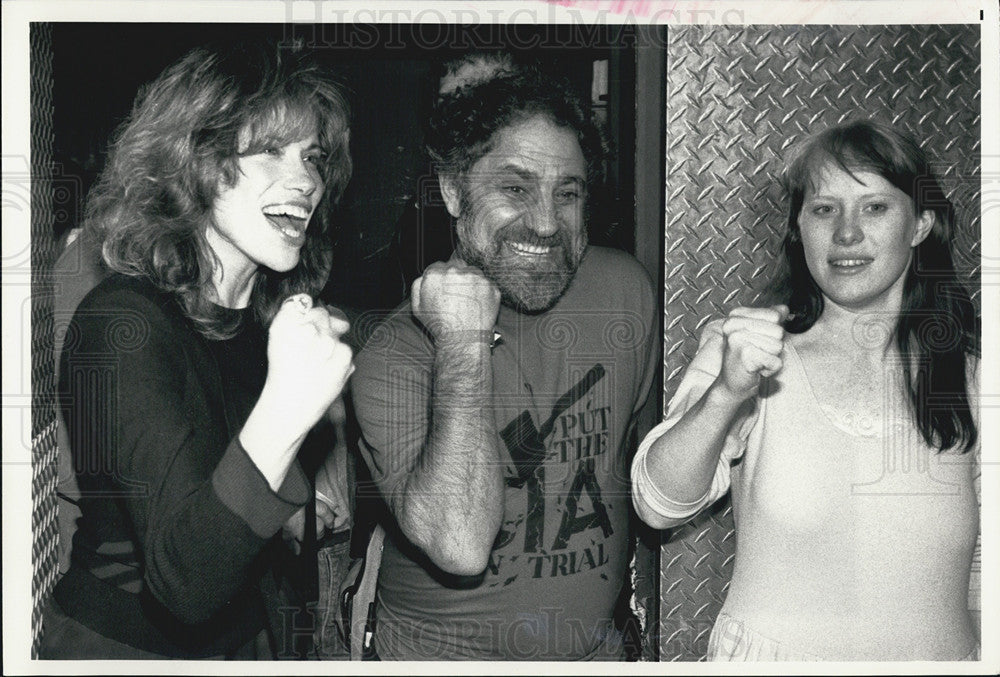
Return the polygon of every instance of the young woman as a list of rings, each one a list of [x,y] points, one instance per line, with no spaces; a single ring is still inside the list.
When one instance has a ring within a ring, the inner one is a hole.
[[[680,524],[731,489],[737,536],[735,568],[727,598],[709,641],[709,660],[957,660],[978,655],[977,628],[967,608],[970,568],[979,527],[975,482],[977,431],[969,394],[977,392],[978,323],[967,293],[957,279],[950,252],[955,214],[916,143],[895,129],[860,121],[809,138],[789,164],[790,217],[783,251],[787,266],[781,306],[736,309],[708,326],[664,420],[643,440],[632,467],[635,507],[646,522],[660,529]]]
[[[340,394],[353,368],[350,349],[338,339],[348,326],[312,301],[329,274],[331,254],[328,213],[349,179],[348,108],[341,91],[318,66],[290,50],[257,44],[193,51],[165,71],[141,96],[113,145],[107,166],[89,201],[86,227],[102,244],[104,263],[114,272],[83,299],[67,332],[60,369],[60,392],[82,499],[70,570],[59,582],[45,616],[42,658],[266,658],[284,649],[274,572],[282,527],[309,498],[308,482],[295,458],[304,436]]]

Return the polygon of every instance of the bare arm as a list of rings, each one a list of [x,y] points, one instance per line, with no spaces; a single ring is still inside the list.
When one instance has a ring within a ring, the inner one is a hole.
[[[738,416],[751,406],[761,376],[770,376],[780,369],[783,344],[783,330],[780,324],[788,309],[782,308],[736,308],[720,326],[707,329],[714,333],[704,338],[699,353],[715,355],[721,364],[708,365],[706,369],[719,374],[707,389],[676,423],[665,430],[650,432],[658,435],[649,447],[648,453],[637,456],[636,463],[643,464],[637,474],[658,494],[680,509],[690,506],[690,515],[700,509],[711,487],[726,437]],[[652,526],[662,529],[678,521],[660,514],[643,501],[636,501],[636,509],[642,519]]]
[[[432,383],[430,431],[416,466],[391,507],[406,536],[416,544],[443,570],[462,575],[476,575],[484,569],[502,518],[504,507],[502,471],[491,404],[492,376],[489,345],[484,341],[474,342],[441,342],[436,347]]]
[[[452,264],[433,264],[414,285],[411,301],[413,312],[434,338],[435,351],[431,381],[430,422],[428,434],[412,472],[407,475],[402,487],[389,497],[390,506],[404,534],[443,570],[459,575],[475,575],[484,570],[504,512],[503,478],[492,407],[492,368],[489,344],[499,308],[499,290],[476,268]]]
[[[240,434],[240,440],[250,458],[274,490],[281,486],[307,433],[340,394],[353,370],[351,349],[339,339],[348,328],[347,322],[332,315],[322,306],[314,306],[308,295],[300,294],[286,299],[270,326],[268,344],[268,372],[264,387]]]

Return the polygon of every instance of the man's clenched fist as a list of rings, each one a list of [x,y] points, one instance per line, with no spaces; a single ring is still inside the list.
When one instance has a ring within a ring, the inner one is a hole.
[[[480,269],[458,262],[440,263],[430,265],[412,285],[411,305],[413,314],[427,329],[436,340],[452,332],[475,331],[491,331],[497,319],[501,296],[498,287],[484,275]]]

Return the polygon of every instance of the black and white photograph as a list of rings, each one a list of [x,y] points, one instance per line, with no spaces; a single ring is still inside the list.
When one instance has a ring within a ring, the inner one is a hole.
[[[107,4],[4,3],[4,673],[203,673],[209,661],[239,661],[237,672],[337,673],[403,661],[387,671],[576,671],[579,660],[633,664],[641,672],[978,674],[996,672],[997,588],[997,375],[1000,137],[1000,11],[996,5],[868,2],[544,2]]]

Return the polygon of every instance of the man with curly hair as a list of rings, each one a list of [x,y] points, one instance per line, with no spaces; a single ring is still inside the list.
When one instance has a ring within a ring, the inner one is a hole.
[[[411,296],[377,329],[356,361],[355,402],[363,434],[361,450],[394,520],[388,525],[378,589],[374,649],[381,659],[453,659],[536,660],[621,659],[623,646],[611,617],[625,581],[628,554],[629,504],[626,448],[633,419],[649,392],[656,364],[656,297],[648,277],[635,259],[621,252],[588,245],[586,223],[589,189],[601,180],[605,144],[582,103],[566,86],[502,57],[474,57],[450,68],[428,127],[427,143],[448,211],[456,220],[458,249],[449,261],[431,264],[413,285]]]

